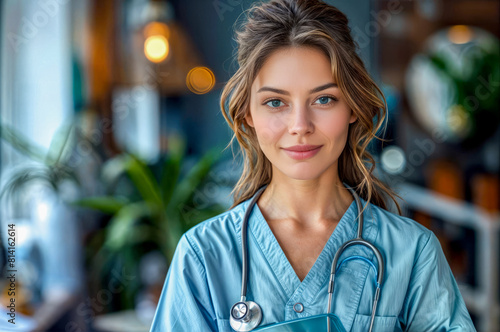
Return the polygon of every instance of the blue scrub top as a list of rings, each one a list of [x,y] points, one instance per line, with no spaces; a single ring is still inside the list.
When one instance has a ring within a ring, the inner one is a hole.
[[[371,242],[381,251],[386,267],[380,298],[374,323],[373,331],[475,331],[473,324],[438,240],[432,232],[413,220],[393,214],[373,204],[369,204],[364,213],[364,225],[363,238]],[[240,300],[241,288],[241,230],[243,218],[251,198],[231,209],[199,224],[184,234],[179,242],[167,275],[151,329],[152,332],[180,331],[232,331],[229,322],[230,310],[233,304]],[[315,263],[303,281],[298,278],[256,203],[253,208],[248,222],[248,249],[249,267],[247,299],[257,302],[262,307],[263,317],[259,326],[325,313],[328,299],[328,284],[331,266],[335,253],[343,243],[356,237],[357,227],[357,208],[354,199],[333,232]],[[337,272],[333,297],[333,311],[339,318],[347,331],[368,331],[373,298],[375,290],[376,272],[371,265],[360,259],[345,261]],[[345,250],[339,261],[354,255],[365,256],[377,266],[376,258],[370,250],[362,246],[354,246]],[[302,304],[303,312],[296,312],[293,306],[298,303]],[[360,198],[364,206],[367,202]]]

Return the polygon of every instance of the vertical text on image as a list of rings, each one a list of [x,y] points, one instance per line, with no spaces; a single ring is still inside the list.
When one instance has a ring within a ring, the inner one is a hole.
[[[7,294],[10,298],[7,306],[8,312],[6,313],[9,318],[8,322],[15,325],[16,311],[16,274],[17,272],[15,264],[15,234],[16,236],[15,224],[8,224],[7,227],[8,227],[7,234],[8,235],[7,242],[8,246],[7,251],[7,271],[6,269],[8,283]]]

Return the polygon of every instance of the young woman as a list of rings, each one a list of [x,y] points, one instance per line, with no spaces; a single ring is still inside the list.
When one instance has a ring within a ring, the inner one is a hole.
[[[398,207],[394,193],[373,176],[374,161],[366,149],[385,118],[385,103],[381,92],[370,77],[357,54],[346,16],[337,9],[318,0],[272,0],[249,9],[248,21],[237,34],[239,69],[226,85],[221,98],[223,113],[239,144],[245,161],[243,173],[234,189],[234,203],[229,210],[192,228],[181,238],[169,270],[151,331],[246,331],[271,324],[324,314],[328,310],[337,316],[346,331],[471,331],[475,330],[439,243],[434,234],[413,220],[388,212],[385,198],[392,199]],[[334,257],[343,244],[357,237],[361,225],[361,237],[377,249],[364,244],[351,245]],[[330,304],[329,289],[333,292]],[[380,295],[376,306],[376,292]]]

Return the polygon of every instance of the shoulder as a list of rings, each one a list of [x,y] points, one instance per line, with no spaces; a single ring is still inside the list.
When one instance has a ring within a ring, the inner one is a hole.
[[[203,256],[204,252],[212,250],[218,250],[222,248],[227,248],[239,243],[240,241],[241,226],[248,201],[244,201],[231,209],[205,220],[194,226],[182,235],[185,243],[186,242],[196,251],[199,256]]]
[[[416,221],[408,217],[402,216],[386,210],[374,204],[370,204],[370,208],[368,213],[371,217],[371,221],[382,230],[393,233],[398,233],[402,236],[409,235],[413,237],[423,237],[428,238],[432,233],[432,231]]]
[[[375,244],[381,251],[384,258],[386,270],[384,277],[384,289],[380,307],[394,310],[392,314],[396,316],[410,331],[460,330],[475,331],[453,275],[438,239],[432,231],[410,218],[398,215],[370,203],[370,208],[367,212],[367,224],[372,226],[376,231]]]
[[[394,250],[403,250],[407,252],[413,251],[416,256],[426,247],[434,247],[434,249],[441,249],[438,241],[433,232],[416,221],[410,218],[393,213],[371,203],[367,212],[369,222],[373,224],[378,231],[377,240],[385,245],[390,243]]]

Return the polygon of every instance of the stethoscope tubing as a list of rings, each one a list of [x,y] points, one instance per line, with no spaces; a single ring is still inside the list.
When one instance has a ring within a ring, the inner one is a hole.
[[[358,222],[357,237],[344,243],[337,251],[332,262],[328,292],[328,303],[327,314],[331,313],[332,309],[332,301],[337,264],[342,253],[349,247],[356,245],[362,245],[372,250],[376,257],[378,265],[377,274],[377,286],[373,302],[369,331],[372,331],[377,306],[384,275],[384,262],[380,251],[372,244],[362,238],[362,234],[364,226],[362,207],[359,197],[355,191],[350,187],[346,185],[346,187],[352,194],[356,202],[358,213]],[[241,236],[242,234],[242,275],[241,302],[245,302],[246,298],[248,274],[248,259],[247,236],[247,229],[249,216],[256,202],[268,185],[268,183],[260,188],[250,202],[243,218]],[[328,331],[330,331],[330,323],[328,320]]]
[[[250,202],[246,210],[243,221],[241,234],[242,238],[242,280],[241,297],[240,301],[242,302],[246,301],[247,284],[248,272],[248,260],[247,237],[247,226],[250,213],[256,202],[262,194],[265,189],[268,185],[266,184],[258,191]]]
[[[369,332],[372,331],[377,306],[384,275],[384,270],[385,266],[384,261],[380,252],[374,245],[362,238],[362,234],[364,226],[364,220],[362,210],[362,205],[358,195],[351,187],[347,186],[347,189],[351,192],[356,202],[358,214],[358,218],[357,237],[343,244],[337,251],[331,266],[331,272],[328,290],[328,302],[327,313],[331,313],[332,307],[332,302],[335,278],[338,260],[344,251],[349,247],[356,245],[362,245],[372,250],[376,257],[378,265],[377,274],[377,285],[372,307],[372,313],[371,315]],[[330,331],[330,324],[328,324],[328,331]]]

